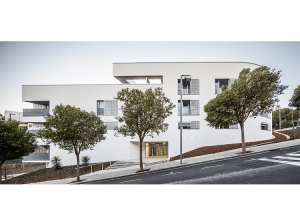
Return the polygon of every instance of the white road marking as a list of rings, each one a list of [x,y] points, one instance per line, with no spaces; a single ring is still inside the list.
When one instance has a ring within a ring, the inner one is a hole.
[[[287,154],[285,155],[292,156],[299,156],[300,158],[300,154]]]
[[[134,179],[136,180],[132,180],[120,182],[121,183],[129,182],[133,181],[142,180],[140,179]]]
[[[269,159],[258,159],[262,161],[267,161],[272,162],[286,164],[291,165],[300,166],[300,162],[296,162],[284,161]]]
[[[300,158],[291,157],[279,156],[275,156],[277,157],[272,157],[276,159],[281,159],[294,160],[300,160]]]

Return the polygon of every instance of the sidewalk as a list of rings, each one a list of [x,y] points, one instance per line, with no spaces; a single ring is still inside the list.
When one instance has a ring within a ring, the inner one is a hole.
[[[179,160],[166,162],[154,165],[144,166],[145,170],[150,168],[150,171],[158,170],[190,164],[209,161],[234,157],[243,156],[235,153],[239,153],[243,150],[241,148],[237,149],[226,151],[218,153],[189,158],[183,159],[181,165]],[[120,169],[98,171],[93,173],[87,174],[80,176],[80,179],[83,180],[81,183],[97,180],[105,179],[110,178],[114,178],[129,175],[135,175],[137,170],[139,170],[139,166],[134,166],[126,168]],[[254,153],[262,152],[271,150],[300,145],[300,139],[295,139],[297,140],[293,140],[277,143],[252,147],[247,147],[247,151],[251,151]],[[34,184],[70,184],[71,182],[76,180],[76,176],[75,178],[70,178],[58,180],[41,182],[37,183],[31,183]]]

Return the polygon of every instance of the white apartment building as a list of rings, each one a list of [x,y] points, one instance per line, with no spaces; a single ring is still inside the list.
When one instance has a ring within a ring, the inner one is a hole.
[[[22,85],[22,101],[33,103],[33,108],[23,110],[23,122],[28,122],[30,132],[35,132],[42,127],[45,120],[44,116],[52,113],[52,109],[59,104],[75,106],[88,111],[94,111],[106,123],[108,131],[106,135],[107,139],[97,144],[94,150],[86,150],[81,152],[81,156],[89,155],[92,162],[139,159],[139,141],[138,137],[133,138],[120,136],[114,137],[114,127],[119,125],[115,118],[122,113],[119,109],[122,102],[113,99],[121,88],[137,88],[143,90],[149,88],[162,87],[166,95],[177,107],[173,109],[173,114],[164,121],[169,123],[169,130],[154,138],[146,137],[143,143],[143,158],[169,158],[180,154],[180,114],[179,107],[181,86],[180,81],[181,75],[191,75],[191,81],[183,81],[183,153],[205,146],[235,143],[241,143],[241,133],[239,125],[215,128],[208,126],[205,120],[206,115],[202,108],[220,92],[223,85],[229,85],[239,76],[239,72],[245,68],[256,69],[259,65],[243,62],[204,62],[160,63],[113,63],[113,76],[123,84],[102,85],[104,84],[60,85]],[[271,129],[272,125],[271,114],[262,114],[261,116],[250,118],[245,122],[245,138],[247,142],[271,139],[272,135]],[[36,152],[24,158],[23,162],[49,162],[51,157],[58,156],[62,158],[63,165],[76,165],[76,159],[74,155],[51,144],[46,146],[39,138],[40,147]]]

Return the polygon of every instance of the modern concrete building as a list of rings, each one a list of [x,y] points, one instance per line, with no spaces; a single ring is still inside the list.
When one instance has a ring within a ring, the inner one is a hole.
[[[179,108],[181,86],[180,79],[181,75],[191,75],[191,81],[183,81],[183,153],[204,146],[235,143],[241,143],[241,137],[240,127],[236,125],[225,127],[213,128],[208,126],[205,120],[206,115],[202,108],[221,91],[222,85],[230,85],[239,76],[239,72],[245,68],[255,69],[260,66],[252,63],[236,62],[199,62],[187,63],[113,63],[113,76],[123,84],[101,85],[97,84],[69,85],[22,85],[22,101],[33,103],[33,108],[23,110],[23,122],[29,122],[29,131],[34,132],[43,127],[45,120],[44,116],[51,112],[54,107],[59,104],[76,106],[87,111],[94,111],[106,123],[108,131],[106,135],[107,139],[99,143],[94,150],[82,151],[81,156],[89,155],[92,162],[139,159],[139,137],[132,139],[128,137],[114,137],[114,127],[119,125],[115,117],[122,114],[119,109],[122,103],[114,100],[117,92],[123,88],[137,88],[143,90],[149,88],[162,87],[166,95],[177,107],[173,110],[173,114],[164,121],[170,124],[168,131],[154,138],[146,137],[143,144],[143,158],[154,158],[163,157],[168,158],[180,154],[180,130],[179,126],[180,118]],[[245,124],[245,137],[247,142],[272,139],[271,126],[271,114],[264,114],[255,118],[249,118]],[[33,162],[39,161],[48,162],[52,156],[60,156],[64,165],[76,164],[76,157],[68,152],[53,145],[46,145],[39,139],[40,147],[38,152],[32,154],[23,160]]]

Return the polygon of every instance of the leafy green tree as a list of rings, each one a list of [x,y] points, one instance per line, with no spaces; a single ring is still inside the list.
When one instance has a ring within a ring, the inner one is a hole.
[[[272,127],[274,128],[279,127],[279,110],[274,110],[276,111],[272,111]],[[280,110],[281,116],[281,120],[287,119],[285,120],[291,120],[291,117],[288,116],[289,112],[290,114],[292,110],[289,108],[281,108]]]
[[[2,181],[2,166],[6,161],[10,160],[19,159],[24,156],[27,156],[35,151],[38,146],[36,139],[34,134],[28,132],[26,127],[19,126],[20,122],[14,120],[4,121],[0,120],[0,184]]]
[[[59,146],[59,148],[70,151],[69,153],[75,152],[77,159],[77,181],[80,181],[79,172],[80,158],[79,160],[80,151],[88,149],[93,150],[96,144],[101,141],[105,139],[104,135],[106,132],[106,127],[99,117],[93,112],[88,113],[88,112],[75,107],[76,106],[65,105],[60,104],[55,107],[52,111],[53,115],[48,115],[45,117],[46,121],[44,125],[46,127],[38,131],[38,136],[48,143],[52,143]]]
[[[121,101],[125,103],[121,107],[122,113],[123,111],[123,116],[115,117],[119,122],[124,124],[118,128],[117,132],[125,136],[130,136],[133,138],[137,135],[140,141],[140,170],[143,171],[142,154],[142,143],[145,137],[149,136],[153,138],[155,134],[159,135],[159,133],[167,131],[169,124],[164,123],[165,119],[172,114],[172,110],[175,106],[165,95],[162,91],[162,88],[159,87],[152,90],[152,88],[146,89],[145,92],[138,89],[128,89],[130,88],[123,89],[117,93],[116,99]]]
[[[244,123],[249,116],[257,116],[262,112],[271,112],[274,105],[275,99],[278,95],[283,94],[283,91],[289,86],[280,85],[280,71],[276,72],[265,66],[261,66],[251,71],[250,68],[246,68],[241,71],[238,79],[236,79],[229,89],[226,85],[222,89],[222,94],[217,95],[214,99],[210,100],[204,107],[204,111],[207,113],[207,117],[204,119],[208,122],[208,126],[214,127],[239,124],[241,128],[242,152],[246,153],[244,130]]]
[[[291,110],[287,115],[288,120],[292,120],[292,116],[293,117],[293,121],[295,121],[296,119],[297,123],[297,128],[299,125],[300,111],[300,110],[293,110],[293,113]]]
[[[281,127],[282,129],[292,127],[293,125],[291,120],[287,120],[285,119],[281,121]]]
[[[298,87],[294,89],[294,92],[292,98],[290,100],[289,106],[294,107],[298,110],[300,109],[300,85],[298,85]]]

